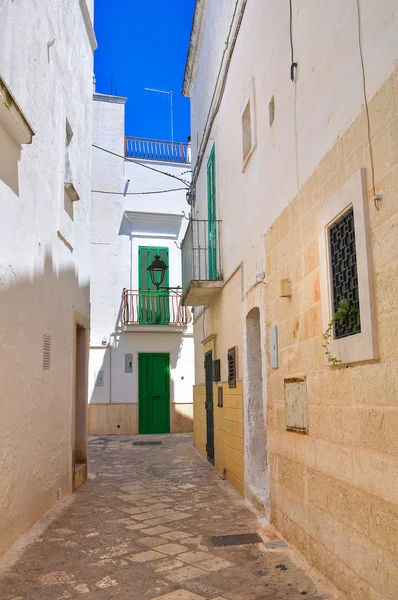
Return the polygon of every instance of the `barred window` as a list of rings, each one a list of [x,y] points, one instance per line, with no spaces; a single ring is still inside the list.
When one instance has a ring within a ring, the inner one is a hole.
[[[357,260],[355,237],[355,232],[354,211],[352,206],[330,227],[329,232],[330,261],[331,269],[331,283],[333,306],[334,313],[336,313],[340,303],[344,299],[349,301],[352,308],[351,312],[343,323],[336,322],[334,326],[334,338],[338,339],[360,333],[361,329],[359,295],[358,283]]]

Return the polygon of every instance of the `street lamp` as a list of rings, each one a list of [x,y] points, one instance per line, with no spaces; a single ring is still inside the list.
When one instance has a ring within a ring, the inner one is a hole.
[[[173,92],[171,91],[160,90],[151,88],[144,88],[145,91],[148,91],[158,93],[168,94],[170,97],[170,109],[171,129],[171,140],[173,143],[174,139],[174,135],[173,116],[173,102],[172,98]]]
[[[159,290],[159,289],[163,282],[165,277],[166,271],[168,267],[163,260],[161,260],[160,256],[156,254],[155,258],[147,269],[149,271],[152,284]]]
[[[156,255],[149,267],[147,267],[147,271],[149,271],[152,284],[155,286],[157,291],[160,289],[165,290],[163,291],[177,290],[181,289],[180,286],[176,287],[161,287],[163,282],[165,278],[166,271],[168,267],[165,262],[161,259],[159,255]]]

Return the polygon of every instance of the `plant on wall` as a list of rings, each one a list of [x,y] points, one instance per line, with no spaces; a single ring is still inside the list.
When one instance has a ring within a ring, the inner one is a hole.
[[[345,324],[348,318],[354,310],[354,307],[349,299],[344,298],[340,300],[336,311],[329,323],[326,330],[322,336],[324,341],[323,348],[325,348],[325,353],[328,358],[328,362],[334,365],[341,363],[341,360],[331,355],[329,344],[332,336],[333,327],[336,322],[340,325]]]

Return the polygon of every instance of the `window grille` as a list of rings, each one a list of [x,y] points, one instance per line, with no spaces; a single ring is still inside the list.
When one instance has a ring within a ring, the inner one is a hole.
[[[361,332],[359,295],[355,235],[354,211],[352,207],[347,211],[329,228],[330,261],[331,267],[331,282],[333,305],[333,314],[335,314],[339,306],[340,301],[344,299],[349,300],[352,306],[352,310],[343,324],[336,322],[334,326],[334,338],[338,339],[356,334]]]
[[[235,347],[233,347],[228,350],[227,358],[228,366],[228,383],[230,388],[236,388],[236,351]]]

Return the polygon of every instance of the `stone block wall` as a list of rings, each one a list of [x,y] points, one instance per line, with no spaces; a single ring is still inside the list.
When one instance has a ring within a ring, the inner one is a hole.
[[[305,556],[313,565],[324,573],[352,600],[394,599],[398,597],[398,70],[384,84],[369,103],[369,109],[376,189],[384,194],[378,209],[374,206],[366,115],[364,110],[321,162],[311,177],[266,234],[266,260],[267,282],[265,301],[268,327],[277,324],[279,341],[279,368],[268,370],[268,395],[267,414],[268,448],[271,471],[271,517],[276,526]],[[372,246],[371,251],[375,292],[378,360],[365,364],[326,366],[323,344],[322,301],[319,279],[318,210],[361,168],[366,168]],[[307,435],[286,431],[284,392],[285,378],[306,377],[308,428]],[[292,297],[278,297],[281,279],[289,279],[292,286]]]
[[[213,385],[214,423],[215,453],[215,466],[242,496],[244,495],[244,466],[243,443],[243,402],[242,381],[237,381],[237,388],[229,388],[228,383],[222,382]],[[194,388],[194,444],[205,457],[206,453],[206,431],[205,386],[201,385]],[[223,387],[223,407],[218,407],[217,402],[218,388]]]

